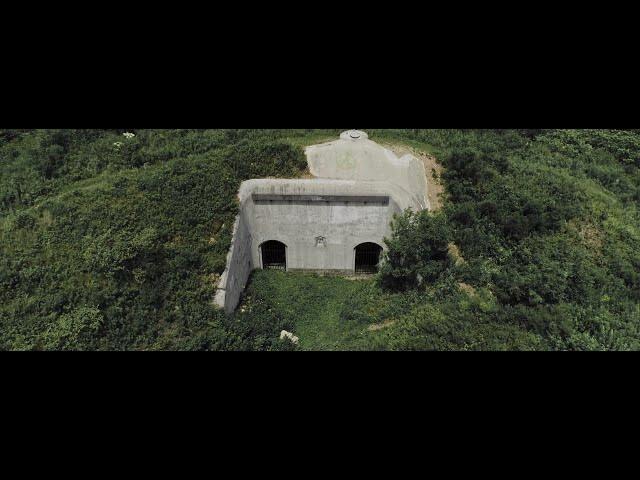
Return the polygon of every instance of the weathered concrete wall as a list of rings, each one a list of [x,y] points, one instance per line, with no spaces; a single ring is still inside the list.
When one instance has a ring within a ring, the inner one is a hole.
[[[224,309],[228,313],[233,312],[237,306],[241,295],[244,290],[250,274],[254,267],[251,251],[252,245],[252,236],[245,220],[244,216],[241,212],[235,219],[232,241],[230,250],[227,256],[226,268],[221,277],[218,283],[215,300],[216,304]]]
[[[363,242],[372,242],[384,247],[383,238],[391,234],[390,225],[393,214],[400,212],[407,199],[403,197],[398,201],[393,195],[394,190],[401,191],[383,182],[353,182],[333,180],[251,180],[242,184],[240,195],[242,208],[253,239],[251,250],[253,265],[261,269],[261,244],[270,240],[278,240],[286,245],[287,269],[332,270],[352,271],[354,267],[355,247]]]
[[[349,202],[291,202],[253,203],[253,216],[252,225],[256,234],[252,248],[253,264],[261,266],[261,256],[260,245],[267,240],[277,240],[287,245],[287,268],[295,269],[336,270],[349,270],[354,268],[354,247],[365,242],[373,242],[383,246],[383,238],[391,233],[388,226],[391,219],[391,210],[388,204],[368,204]]]

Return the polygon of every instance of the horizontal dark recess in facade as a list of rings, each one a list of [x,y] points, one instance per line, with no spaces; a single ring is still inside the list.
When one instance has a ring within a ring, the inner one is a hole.
[[[287,195],[265,194],[254,194],[251,195],[254,202],[323,202],[336,203],[367,203],[389,205],[389,197],[387,196],[335,195]]]

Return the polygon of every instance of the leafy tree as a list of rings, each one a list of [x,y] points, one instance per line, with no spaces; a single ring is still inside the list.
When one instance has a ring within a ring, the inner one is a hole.
[[[392,237],[384,240],[388,248],[385,254],[380,271],[382,285],[394,289],[416,288],[425,282],[431,283],[437,280],[449,267],[448,244],[451,237],[451,233],[446,217],[441,214],[431,214],[425,211],[417,213],[407,210],[401,215],[396,216],[392,224]]]

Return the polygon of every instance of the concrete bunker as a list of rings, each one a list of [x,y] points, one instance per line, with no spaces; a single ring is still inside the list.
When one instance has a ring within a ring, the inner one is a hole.
[[[373,273],[377,271],[385,247],[384,238],[391,235],[390,223],[394,216],[409,208],[415,211],[429,208],[426,176],[423,162],[410,155],[398,158],[390,151],[369,140],[365,132],[350,131],[342,133],[339,140],[306,148],[306,153],[310,171],[316,179],[256,179],[243,182],[239,190],[240,212],[235,222],[232,244],[227,257],[227,266],[218,283],[215,302],[229,313],[236,308],[251,271],[257,268],[263,268],[295,271],[299,270],[338,274]]]

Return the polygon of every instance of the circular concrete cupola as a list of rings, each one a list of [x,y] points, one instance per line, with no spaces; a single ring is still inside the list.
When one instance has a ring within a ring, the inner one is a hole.
[[[344,140],[356,141],[366,139],[368,139],[368,134],[362,131],[356,130],[350,130],[343,132],[340,136],[341,139]]]

